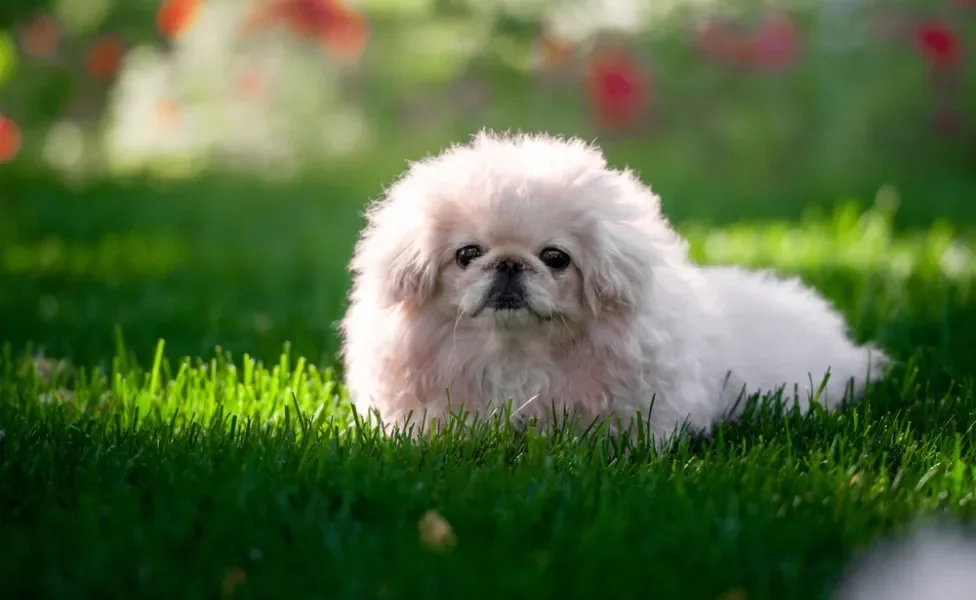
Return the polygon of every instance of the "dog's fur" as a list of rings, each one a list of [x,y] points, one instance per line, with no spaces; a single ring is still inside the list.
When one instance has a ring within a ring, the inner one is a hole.
[[[829,370],[830,376],[820,401],[829,408],[838,405],[850,387],[858,394],[888,360],[879,351],[850,342],[842,319],[823,299],[797,281],[731,267],[697,267],[689,260],[686,247],[660,211],[659,199],[630,172],[610,169],[600,151],[580,141],[540,135],[503,135],[481,132],[469,143],[416,163],[367,211],[368,222],[350,263],[354,276],[350,307],[341,325],[346,383],[358,412],[376,412],[384,423],[444,421],[450,410],[485,416],[511,400],[514,415],[544,424],[567,412],[586,422],[605,417],[625,423],[639,413],[659,441],[684,424],[702,430],[715,422],[742,396],[784,388],[804,409]],[[526,305],[517,311],[486,308],[500,260],[519,265]],[[538,257],[545,246],[568,252],[573,264],[558,272],[546,267]],[[474,243],[485,253],[465,269],[456,264],[455,251]]]

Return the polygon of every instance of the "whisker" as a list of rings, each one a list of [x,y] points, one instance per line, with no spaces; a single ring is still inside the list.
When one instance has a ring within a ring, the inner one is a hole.
[[[450,358],[450,361],[455,361],[458,354],[457,351],[457,332],[458,326],[465,313],[462,307],[459,307],[457,311],[456,317],[452,331],[452,350]]]
[[[557,313],[557,317],[558,316],[563,326],[569,334],[571,343],[575,345],[577,341],[574,333],[572,328],[568,324],[565,317],[562,313]]]

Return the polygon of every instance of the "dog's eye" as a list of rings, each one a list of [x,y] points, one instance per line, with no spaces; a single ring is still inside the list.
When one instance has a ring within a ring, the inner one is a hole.
[[[456,261],[459,267],[466,268],[475,260],[483,255],[483,250],[479,247],[475,245],[467,245],[457,250],[456,255]]]
[[[571,262],[570,256],[565,252],[557,248],[547,247],[540,252],[539,257],[544,264],[551,270],[561,270],[566,268]]]

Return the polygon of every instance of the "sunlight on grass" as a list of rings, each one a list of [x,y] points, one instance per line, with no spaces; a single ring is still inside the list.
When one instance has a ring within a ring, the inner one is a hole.
[[[723,228],[713,228],[691,225],[680,228],[689,240],[694,258],[705,263],[724,264],[739,264],[752,267],[771,267],[795,272],[826,267],[849,269],[859,272],[879,272],[902,281],[913,274],[938,275],[961,281],[972,279],[976,271],[971,246],[956,236],[948,223],[937,224],[927,231],[903,234],[893,232],[891,213],[875,207],[863,213],[856,204],[849,204],[838,209],[830,218],[810,217],[797,224],[744,223]]]

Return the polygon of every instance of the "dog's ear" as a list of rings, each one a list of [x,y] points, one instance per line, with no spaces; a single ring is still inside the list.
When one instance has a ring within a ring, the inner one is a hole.
[[[395,302],[408,302],[415,305],[419,305],[428,300],[433,293],[436,283],[437,269],[427,252],[415,239],[402,240],[399,249],[389,262],[389,277],[386,290],[389,299]]]
[[[607,222],[599,224],[590,242],[594,245],[588,260],[584,261],[582,266],[584,303],[595,316],[605,311],[626,312],[636,309],[642,301],[650,276],[651,266],[646,252],[647,242],[639,228],[631,224]]]
[[[401,303],[418,306],[428,300],[434,292],[437,280],[437,265],[428,240],[428,234],[416,212],[406,213],[402,210],[403,204],[398,204],[389,197],[377,203],[367,214],[368,224],[356,246],[351,266],[359,285],[366,284],[378,295],[381,303],[386,307]]]
[[[659,198],[626,170],[613,179],[599,197],[612,199],[605,208],[604,218],[593,227],[593,236],[587,241],[590,248],[582,269],[585,304],[595,316],[605,311],[618,312],[630,312],[641,306],[652,287],[656,274],[664,275],[661,284],[670,285],[666,280],[682,277],[688,267],[686,246],[661,213]]]

